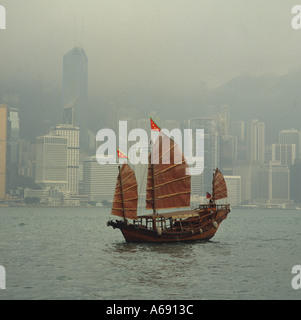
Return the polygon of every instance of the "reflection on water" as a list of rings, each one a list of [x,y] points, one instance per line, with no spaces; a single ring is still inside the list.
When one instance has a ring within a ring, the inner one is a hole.
[[[179,258],[183,255],[191,252],[192,248],[192,243],[159,243],[161,244],[153,243],[146,243],[124,242],[119,242],[121,243],[116,243],[112,245],[116,253],[135,252],[150,252],[158,254],[167,254],[172,255]]]

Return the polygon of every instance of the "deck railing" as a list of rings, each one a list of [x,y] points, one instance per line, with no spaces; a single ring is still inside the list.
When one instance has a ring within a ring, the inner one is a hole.
[[[199,205],[199,209],[207,209],[216,208],[218,210],[225,210],[230,209],[230,204],[219,204],[217,205],[213,203],[209,203],[207,204],[203,204]]]

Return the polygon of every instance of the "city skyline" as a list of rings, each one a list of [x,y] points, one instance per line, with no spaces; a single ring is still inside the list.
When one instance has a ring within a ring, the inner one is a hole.
[[[229,183],[229,200],[232,199],[234,207],[241,204],[274,205],[289,206],[293,203],[290,197],[290,191],[292,184],[290,180],[290,166],[298,165],[301,156],[297,151],[301,143],[301,131],[292,128],[280,130],[278,138],[273,144],[265,145],[264,123],[255,118],[246,123],[242,121],[233,121],[234,130],[232,130],[230,108],[224,105],[219,108],[208,108],[208,116],[193,117],[182,122],[170,120],[160,122],[161,129],[166,127],[170,130],[179,126],[182,130],[186,127],[193,129],[203,126],[205,130],[205,165],[203,174],[192,178],[192,196],[205,197],[205,193],[210,190],[211,176],[215,167],[219,167],[225,174],[226,179]],[[110,195],[114,188],[114,168],[104,170],[96,161],[93,154],[94,164],[88,169],[84,167],[84,176],[82,176],[83,189],[79,190],[80,180],[78,170],[81,163],[93,163],[87,158],[79,160],[79,141],[78,128],[70,124],[63,124],[52,127],[48,134],[37,138],[37,142],[35,162],[35,182],[43,188],[40,192],[28,189],[24,190],[26,197],[38,196],[42,199],[51,199],[51,205],[78,205],[84,203],[103,201],[110,202]],[[3,104],[2,109],[7,111],[7,123],[9,138],[12,132],[18,132],[19,119],[17,115],[19,110],[12,108],[6,108]],[[129,115],[128,120],[130,124],[128,132],[138,125],[150,130],[149,119],[131,118]],[[16,146],[16,137],[7,139],[7,143],[10,154],[14,154],[13,150]],[[263,150],[265,160],[262,155],[254,157],[254,151],[259,149],[253,145],[260,145],[261,154]],[[142,167],[137,166],[139,181],[143,181]],[[297,193],[294,197],[295,204],[300,203],[301,197]],[[281,183],[281,188],[275,189],[275,179],[280,179],[277,184]],[[102,172],[110,172],[109,177],[102,176]],[[102,183],[106,183],[112,187],[105,188]],[[55,138],[61,146],[56,148],[56,143]],[[249,184],[247,192],[245,189],[245,183]],[[18,143],[23,143],[20,136]],[[13,163],[16,159],[9,157]],[[55,175],[60,181],[53,179]],[[95,181],[93,187],[90,181]],[[43,158],[49,164],[45,164]],[[55,193],[50,192],[54,188]],[[18,165],[21,160],[17,159]],[[69,197],[73,194],[75,198]],[[296,185],[296,180],[292,179]],[[58,163],[59,159],[63,160]]]
[[[240,185],[240,202],[261,201],[258,186],[260,175],[268,177],[262,180],[269,188],[266,198],[267,202],[277,201],[290,203],[290,187],[286,196],[275,198],[275,192],[269,185],[284,171],[290,185],[289,167],[294,166],[301,157],[300,125],[298,121],[301,110],[298,105],[301,81],[301,64],[298,53],[285,50],[284,42],[288,44],[296,41],[298,34],[291,27],[291,4],[277,4],[269,23],[264,17],[272,15],[268,5],[260,6],[262,15],[258,15],[258,1],[244,6],[236,0],[230,0],[234,7],[217,0],[185,3],[178,1],[156,2],[152,7],[146,2],[127,0],[121,5],[92,1],[87,6],[80,0],[71,8],[64,3],[54,0],[48,5],[36,4],[41,11],[30,12],[33,22],[40,23],[40,28],[26,37],[33,40],[30,52],[26,46],[21,58],[18,51],[12,58],[5,46],[2,54],[3,76],[0,80],[0,103],[7,105],[8,120],[4,120],[8,135],[5,139],[3,133],[1,142],[7,153],[6,162],[2,160],[2,181],[4,176],[11,197],[23,197],[23,191],[16,186],[30,185],[34,187],[51,188],[51,179],[42,176],[48,171],[62,179],[60,183],[67,197],[84,195],[89,196],[84,190],[83,158],[95,156],[96,146],[95,135],[102,127],[117,130],[119,120],[127,120],[130,128],[142,128],[147,130],[149,116],[156,118],[162,127],[177,128],[205,129],[205,159],[203,176],[192,179],[193,195],[204,196],[206,191],[210,191],[212,172],[216,167],[220,167],[229,178],[233,190]],[[1,34],[3,43],[15,45],[12,41],[20,40],[16,31],[23,6],[6,2],[5,7],[9,13],[7,27]],[[61,151],[55,150],[48,155],[55,161],[64,160],[55,168],[43,161],[53,139],[65,141]],[[208,26],[215,37],[214,43],[205,35]],[[36,45],[41,39],[51,46],[51,50]],[[56,17],[56,24],[50,28],[50,20],[44,19],[45,15],[49,18]],[[218,11],[220,19],[215,25],[211,19]],[[282,32],[271,38],[271,30],[279,30],[281,25]],[[95,16],[95,8],[103,9],[100,14],[104,19]],[[33,26],[24,22],[24,30],[33,30]],[[231,16],[235,18],[222,29],[222,22],[228,21]],[[244,16],[245,6],[249,8],[249,17]],[[24,177],[33,179],[32,183],[25,181]],[[84,15],[89,15],[89,21],[84,21]],[[55,36],[55,30],[60,31],[60,36]]]

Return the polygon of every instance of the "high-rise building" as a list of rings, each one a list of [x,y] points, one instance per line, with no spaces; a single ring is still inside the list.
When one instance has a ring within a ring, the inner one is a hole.
[[[259,122],[256,118],[256,120],[252,120],[252,122],[248,123],[247,130],[247,151],[248,159],[249,163],[254,164],[260,164],[264,163],[265,159],[265,125],[263,122]]]
[[[219,147],[219,141],[218,136],[216,119],[213,117],[195,117],[186,121],[185,125],[187,129],[192,129],[192,134],[193,138],[192,145],[192,151],[194,156],[196,143],[195,142],[195,129],[204,129],[204,170],[202,174],[203,176],[202,181],[196,177],[192,179],[192,184],[196,186],[192,190],[198,190],[199,193],[202,189],[204,193],[209,192],[212,188],[212,176],[216,168],[219,164],[219,155],[218,151]],[[200,184],[204,184],[201,186]]]
[[[7,158],[7,132],[8,114],[8,110],[6,105],[0,105],[0,200],[1,200],[5,199],[6,195],[6,178]]]
[[[9,139],[8,140],[10,153],[9,158],[10,163],[13,164],[17,165],[18,161],[18,147],[20,135],[19,134],[20,130],[19,121],[19,113],[18,109],[14,108],[9,108],[8,111],[8,117],[9,121],[10,129]]]
[[[257,195],[256,200],[258,203],[273,204],[277,204],[290,203],[290,174],[289,169],[287,165],[283,165],[278,161],[271,161],[268,163],[263,164],[265,165],[258,166],[257,187]]]
[[[293,165],[296,158],[296,145],[294,144],[272,144],[272,161],[280,161],[281,164],[286,165]]]
[[[67,138],[67,189],[71,195],[75,195],[79,193],[79,127],[75,126],[71,124],[60,124],[50,130],[50,134],[56,136],[61,136]]]
[[[44,135],[36,138],[36,167],[35,182],[45,188],[48,187],[57,187],[66,189],[67,185],[67,137],[61,136],[48,135]]]
[[[19,122],[18,109],[8,107],[8,111],[7,134],[7,155],[6,178],[6,194],[14,194],[18,186],[17,181],[18,169],[17,164],[18,166],[18,157],[19,135]]]
[[[231,206],[239,206],[241,203],[241,177],[239,176],[224,176],[225,181],[227,186],[228,195],[227,202],[231,204]]]
[[[77,125],[80,129],[80,145],[81,149],[87,151],[88,145],[87,123],[88,91],[88,59],[83,47],[75,47],[63,56],[63,106],[64,110],[63,115],[63,122],[69,124]]]
[[[19,142],[18,157],[18,174],[22,176],[30,177],[34,179],[35,166],[36,144],[29,141],[27,141],[23,139],[22,138]]]
[[[244,142],[245,138],[245,122],[243,121],[232,121],[231,126],[231,133],[232,135],[237,137],[238,138],[238,142]]]
[[[287,130],[283,130],[279,132],[279,143],[282,144],[295,144],[296,146],[296,157],[297,159],[301,159],[301,132],[295,129],[291,129]]]
[[[301,204],[301,160],[296,160],[294,164],[291,166],[290,167],[290,197],[294,202],[300,206]]]
[[[118,164],[99,164],[95,156],[84,158],[83,163],[83,194],[90,196],[90,200],[99,202],[104,200],[111,201],[113,198],[117,179],[118,173]]]

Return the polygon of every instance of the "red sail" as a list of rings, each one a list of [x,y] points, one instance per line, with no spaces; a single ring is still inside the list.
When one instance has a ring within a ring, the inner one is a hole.
[[[146,209],[162,209],[184,207],[190,206],[191,176],[187,174],[186,170],[188,166],[184,157],[178,145],[161,131],[156,142],[152,147],[152,151],[149,157],[149,162],[146,195]]]
[[[227,198],[227,188],[226,183],[224,179],[223,174],[219,171],[218,167],[215,171],[215,173],[213,179],[213,183],[212,198],[213,200],[217,200],[225,198]]]
[[[134,172],[128,164],[123,164],[120,170],[117,181],[114,196],[112,209],[111,213],[114,215],[126,218],[133,219],[137,219],[137,212],[138,194],[136,177]]]

